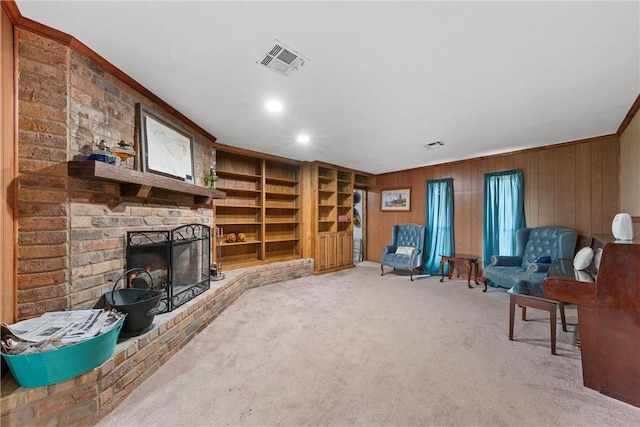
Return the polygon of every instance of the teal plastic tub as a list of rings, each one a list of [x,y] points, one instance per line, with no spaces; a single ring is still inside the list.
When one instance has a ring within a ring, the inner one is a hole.
[[[65,381],[83,374],[107,361],[113,354],[125,317],[123,316],[115,327],[106,333],[98,335],[91,339],[55,350],[45,352],[22,355],[16,355],[2,354],[19,386],[31,388],[46,386]]]

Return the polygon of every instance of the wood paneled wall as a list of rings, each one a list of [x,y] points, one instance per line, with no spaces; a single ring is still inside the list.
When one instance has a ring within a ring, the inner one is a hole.
[[[13,25],[4,9],[0,7],[0,64],[1,70],[0,77],[0,154],[2,168],[0,177],[1,187],[1,199],[0,222],[2,237],[2,244],[0,248],[0,295],[0,320],[10,323],[15,322],[15,237],[16,233],[14,219],[15,197],[15,167],[14,110],[14,72],[13,49]]]
[[[394,224],[409,222],[425,224],[426,208],[426,180],[453,177],[454,195],[454,231],[456,252],[482,255],[483,239],[483,209],[484,173],[522,168],[525,185],[525,211],[527,227],[550,225],[562,226],[577,230],[582,236],[611,233],[611,221],[620,208],[620,162],[619,157],[620,147],[618,137],[613,135],[540,148],[378,175],[375,188],[369,191],[367,260],[379,262],[383,246],[391,243],[391,229]],[[411,212],[382,212],[380,208],[380,191],[390,189],[411,187]]]

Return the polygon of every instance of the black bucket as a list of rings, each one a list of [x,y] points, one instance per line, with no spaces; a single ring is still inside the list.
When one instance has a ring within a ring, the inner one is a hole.
[[[112,291],[105,293],[105,299],[108,309],[112,308],[122,313],[127,314],[120,335],[129,337],[139,335],[153,328],[152,323],[155,315],[159,313],[157,306],[163,292],[159,290],[153,290],[153,280],[150,275],[146,270],[139,268],[135,268],[126,271],[117,280]],[[120,289],[116,290],[118,283],[122,278],[126,278],[130,273],[144,272],[148,275],[150,282],[150,289],[128,288]]]

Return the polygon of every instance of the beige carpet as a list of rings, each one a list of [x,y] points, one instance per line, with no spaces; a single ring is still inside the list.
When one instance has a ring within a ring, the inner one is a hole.
[[[449,425],[472,426],[605,426],[640,425],[640,409],[583,387],[579,349],[571,345],[576,317],[575,307],[569,306],[567,312],[570,332],[563,332],[558,324],[558,356],[550,355],[548,313],[529,308],[529,322],[516,321],[514,343],[508,340],[508,295],[492,288],[484,294],[481,287],[467,289],[465,281],[420,277],[412,283],[407,275],[390,273],[381,278],[378,264],[365,262],[350,270],[251,289],[100,422],[99,426],[302,426],[340,426],[363,425],[380,426]]]

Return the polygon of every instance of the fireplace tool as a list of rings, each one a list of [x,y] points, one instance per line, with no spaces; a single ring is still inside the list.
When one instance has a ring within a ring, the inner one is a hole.
[[[153,280],[149,272],[141,268],[133,268],[124,272],[116,281],[112,291],[105,293],[105,298],[108,310],[113,308],[122,313],[127,313],[121,332],[121,336],[136,336],[148,331],[153,327],[152,323],[155,315],[159,313],[157,306],[162,295],[162,291],[153,289]],[[116,289],[121,279],[125,279],[125,287],[122,289]],[[148,277],[148,281],[140,276],[139,273],[145,273]],[[130,282],[128,287],[126,278],[130,278]]]
[[[211,275],[210,279],[215,281],[222,280],[226,277],[222,272],[222,266],[221,259],[222,253],[220,241],[224,237],[223,228],[221,227],[215,227],[214,243],[216,247],[217,256],[216,257],[216,261],[211,269]]]

